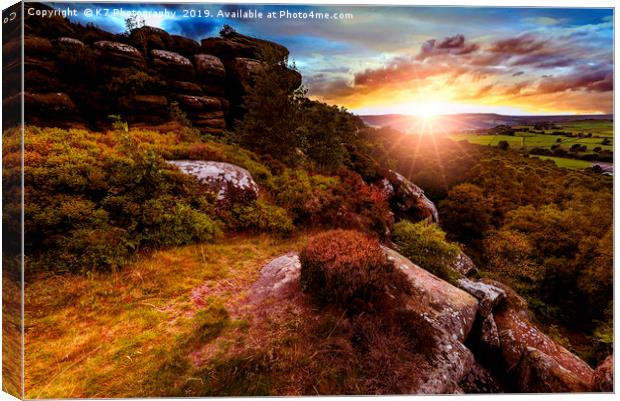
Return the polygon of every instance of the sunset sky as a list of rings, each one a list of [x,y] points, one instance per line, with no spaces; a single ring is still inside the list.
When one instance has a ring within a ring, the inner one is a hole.
[[[352,13],[353,20],[294,20],[278,19],[246,20],[219,18],[152,17],[146,19],[147,24],[196,39],[217,35],[223,24],[229,24],[241,33],[275,41],[288,47],[293,61],[302,73],[311,97],[347,108],[359,114],[445,114],[471,112],[510,114],[552,114],[611,113],[613,105],[613,14],[611,9],[505,8],[335,6],[224,6],[200,4],[195,9],[209,9],[213,15],[219,10],[259,9],[265,13],[279,10]],[[119,33],[125,30],[124,17],[86,17],[82,15],[75,20],[94,23],[105,29]],[[106,4],[106,8],[130,10],[175,10],[178,14],[187,7],[179,4],[159,5]],[[86,3],[75,4],[47,3],[58,8],[69,6],[81,11],[94,5]]]

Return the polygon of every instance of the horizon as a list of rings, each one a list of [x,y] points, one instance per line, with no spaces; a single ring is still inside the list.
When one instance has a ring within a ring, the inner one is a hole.
[[[239,33],[281,43],[289,49],[290,57],[302,74],[311,98],[344,107],[359,115],[408,114],[427,115],[475,113],[510,115],[543,115],[608,114],[613,112],[613,8],[548,8],[395,6],[386,7],[364,6],[286,5],[289,12],[349,13],[352,17],[339,20],[309,20],[289,19],[263,20],[223,17],[206,18],[151,15],[144,19],[146,24],[197,40],[217,35],[224,24],[232,26]],[[114,33],[124,33],[126,15],[87,18],[80,14],[68,19],[82,23],[90,23]],[[146,4],[110,3],[109,8],[120,7],[125,13],[133,11],[145,12],[182,11],[183,4]],[[228,11],[255,10],[266,13],[281,9],[283,5],[231,5],[205,4],[203,9]],[[81,10],[91,7],[92,3],[45,2],[58,9],[69,7]]]

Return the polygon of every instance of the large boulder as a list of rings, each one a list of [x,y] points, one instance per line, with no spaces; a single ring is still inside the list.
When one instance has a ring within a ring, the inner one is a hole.
[[[389,181],[394,194],[389,198],[390,204],[398,217],[406,218],[415,221],[426,219],[436,222],[439,222],[438,212],[433,202],[428,199],[422,189],[400,174],[394,171],[390,171]]]
[[[578,374],[565,368],[554,358],[534,347],[526,347],[519,363],[515,368],[519,390],[525,393],[547,393],[570,392],[586,392],[590,390],[590,383],[585,381]]]
[[[93,44],[94,50],[99,63],[106,64],[119,68],[120,67],[135,67],[142,70],[146,69],[146,64],[143,55],[134,47],[123,43],[110,41],[98,41]]]
[[[221,60],[216,56],[205,54],[194,54],[194,60],[196,67],[196,72],[197,78],[208,83],[216,82],[226,77],[226,70]]]
[[[289,52],[285,47],[276,43],[243,35],[231,30],[225,30],[220,37],[203,39],[201,45],[201,51],[207,54],[211,54],[223,59],[230,59],[238,57],[260,59],[267,55],[272,56],[278,60],[283,60],[288,57]]]
[[[44,94],[38,93],[24,92],[24,105],[27,117],[47,117],[55,119],[65,120],[74,117],[78,114],[78,108],[70,97],[65,93],[48,93]]]
[[[614,359],[613,355],[610,355],[598,366],[594,372],[592,386],[592,391],[609,392],[613,392],[613,381],[614,363]]]
[[[501,346],[501,354],[505,370],[511,372],[516,388],[523,392],[579,392],[588,391],[591,385],[594,371],[585,362],[548,337],[527,320],[511,309],[499,308],[494,313],[494,320],[498,329]]]
[[[476,274],[477,269],[474,263],[469,256],[468,256],[463,252],[459,253],[459,254],[451,267],[459,273],[467,277]]]
[[[261,269],[260,278],[255,282],[250,292],[252,302],[260,302],[268,298],[288,297],[296,292],[302,291],[299,283],[301,271],[301,265],[299,255],[295,252],[290,252],[275,259],[270,262]]]
[[[153,65],[155,69],[165,76],[174,79],[182,79],[193,78],[195,73],[193,65],[189,59],[175,52],[163,50],[156,50],[151,50],[151,55],[153,59]]]
[[[454,338],[454,333],[447,332],[437,325],[435,321],[430,317],[424,316],[427,321],[435,330],[430,332],[433,339],[434,346],[427,352],[431,355],[429,365],[423,374],[418,377],[418,384],[412,391],[418,394],[440,394],[457,393],[462,391],[459,385],[474,366],[475,359],[471,351],[459,341]]]
[[[406,271],[414,290],[403,307],[414,312],[413,316],[418,316],[418,327],[423,327],[424,339],[427,348],[421,357],[419,368],[411,372],[412,386],[409,393],[428,394],[452,393],[461,391],[459,385],[474,367],[475,360],[473,354],[462,342],[475,315],[476,299],[419,268],[402,256],[384,247],[389,258],[404,271]],[[314,315],[321,312],[298,299],[302,294],[300,284],[301,264],[297,252],[290,252],[271,261],[262,268],[260,276],[253,286],[248,296],[252,303],[283,304],[289,305],[297,303],[302,305],[294,309],[302,311],[304,319],[319,319]]]
[[[406,307],[426,317],[435,324],[440,327],[455,340],[462,342],[466,339],[473,326],[478,310],[478,302],[475,297],[426,271],[392,249],[384,248],[389,260],[393,261],[408,277],[412,286],[412,294]]]
[[[232,204],[257,199],[259,192],[259,188],[249,172],[241,167],[231,164],[222,162],[206,161],[177,160],[167,162],[178,168],[185,173],[194,176],[202,183],[207,186],[208,190],[215,195],[217,200],[220,205],[227,206]]]

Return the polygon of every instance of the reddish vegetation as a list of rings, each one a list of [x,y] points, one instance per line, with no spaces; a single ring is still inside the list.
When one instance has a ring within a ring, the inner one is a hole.
[[[409,284],[405,276],[388,260],[377,239],[368,236],[360,232],[351,230],[332,230],[313,236],[300,254],[301,266],[301,282],[303,290],[309,293],[322,304],[335,303],[345,308],[372,307],[375,302],[384,300],[388,294],[392,298],[400,294],[409,292]]]

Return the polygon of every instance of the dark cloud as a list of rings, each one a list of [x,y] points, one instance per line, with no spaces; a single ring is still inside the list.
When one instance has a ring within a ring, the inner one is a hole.
[[[441,55],[464,55],[472,53],[479,49],[479,45],[472,43],[467,43],[463,34],[458,34],[453,36],[444,38],[441,42],[437,43],[437,39],[432,39],[427,41],[422,45],[419,53],[416,57],[416,59],[420,60]]]
[[[525,74],[524,73],[523,71],[519,71],[514,73],[513,72],[512,76],[515,77]]]
[[[499,53],[513,55],[523,55],[533,53],[542,50],[545,46],[546,42],[530,34],[525,34],[520,36],[497,41],[492,44],[489,51],[493,53]]]
[[[592,71],[584,69],[574,71],[573,73],[560,76],[547,78],[541,81],[537,88],[537,93],[552,93],[570,91],[575,91],[579,90],[591,92],[607,92],[613,90],[613,71],[610,67]]]

